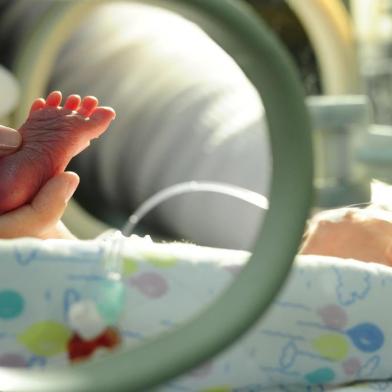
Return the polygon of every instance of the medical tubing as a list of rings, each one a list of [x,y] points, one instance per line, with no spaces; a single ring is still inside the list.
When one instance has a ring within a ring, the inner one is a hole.
[[[228,184],[210,181],[191,181],[187,182],[179,183],[163,189],[153,195],[137,208],[133,214],[129,218],[127,222],[122,229],[122,234],[125,236],[130,236],[133,232],[136,226],[145,215],[160,204],[175,196],[182,195],[187,193],[206,192],[218,193],[221,194],[234,197],[265,210],[268,210],[268,199],[264,196],[244,188]]]

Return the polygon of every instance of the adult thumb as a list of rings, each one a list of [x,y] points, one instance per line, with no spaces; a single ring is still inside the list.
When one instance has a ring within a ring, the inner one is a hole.
[[[22,138],[19,132],[11,128],[0,125],[0,157],[11,154],[17,150],[20,146],[22,142]]]

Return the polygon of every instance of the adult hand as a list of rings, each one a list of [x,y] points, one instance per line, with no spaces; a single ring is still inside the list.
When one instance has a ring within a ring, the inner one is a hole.
[[[7,213],[0,215],[0,238],[36,237],[42,239],[54,238],[65,239],[76,239],[64,225],[60,220],[68,203],[79,183],[79,177],[74,172],[64,172],[50,179],[41,189],[30,204],[26,205]]]
[[[301,249],[299,254],[310,254],[332,256],[343,258],[350,258],[363,261],[374,262],[392,266],[392,212],[383,209],[376,206],[372,206],[364,209],[354,208],[345,208],[328,211],[319,214],[310,220],[308,229]]]
[[[0,158],[6,155],[14,153],[20,146],[22,142],[22,138],[19,132],[11,128],[0,125]]]

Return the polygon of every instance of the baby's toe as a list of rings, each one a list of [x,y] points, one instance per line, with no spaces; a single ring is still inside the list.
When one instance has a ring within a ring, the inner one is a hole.
[[[90,117],[90,119],[91,123],[98,124],[102,122],[106,123],[111,121],[115,118],[116,114],[114,110],[110,107],[105,107],[101,106],[97,108],[96,108]]]
[[[30,114],[39,110],[45,107],[46,103],[46,102],[43,98],[39,98],[35,100],[34,101],[31,106],[30,110]]]
[[[97,137],[105,131],[108,127],[110,123],[115,117],[115,112],[112,108],[108,107],[97,107],[90,116],[89,120],[87,121],[85,125],[90,132],[90,136],[93,138]]]
[[[74,111],[78,109],[81,101],[81,97],[79,95],[73,94],[75,95],[70,95],[67,99],[63,107],[69,110]]]
[[[62,99],[62,95],[60,91],[54,91],[49,94],[46,99],[46,106],[49,107],[58,107],[60,104]]]
[[[98,104],[98,100],[96,97],[90,96],[85,96],[87,97],[83,98],[82,102],[78,110],[78,113],[83,116],[88,117],[93,113],[96,108]]]

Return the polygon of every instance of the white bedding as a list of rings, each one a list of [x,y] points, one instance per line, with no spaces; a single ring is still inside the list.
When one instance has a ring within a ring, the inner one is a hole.
[[[392,313],[388,308],[392,292],[392,269],[381,265],[327,257],[302,256],[297,258],[288,281],[266,316],[254,325],[250,331],[222,354],[162,387],[161,391],[205,391],[209,390],[230,391],[319,391],[331,389],[338,385],[364,380],[385,380],[392,377]],[[96,300],[98,291],[102,298],[102,284],[107,278],[104,262],[111,240],[73,241],[20,239],[16,240],[0,240],[0,257],[2,268],[0,278],[0,365],[9,366],[42,367],[67,364],[67,341],[88,324],[70,322],[69,311],[75,303]],[[118,295],[119,303],[124,300],[126,310],[116,324],[126,345],[135,346],[152,336],[174,327],[195,314],[214,299],[235,277],[250,255],[244,252],[198,247],[188,244],[155,244],[148,239],[134,238],[125,241],[121,253],[121,268],[124,296]],[[382,382],[355,386],[356,390],[392,390],[391,384]],[[38,340],[34,334],[38,325],[44,332]],[[110,324],[101,312],[102,329]],[[353,387],[336,387],[340,391],[351,391]],[[28,280],[19,277],[28,276]]]

